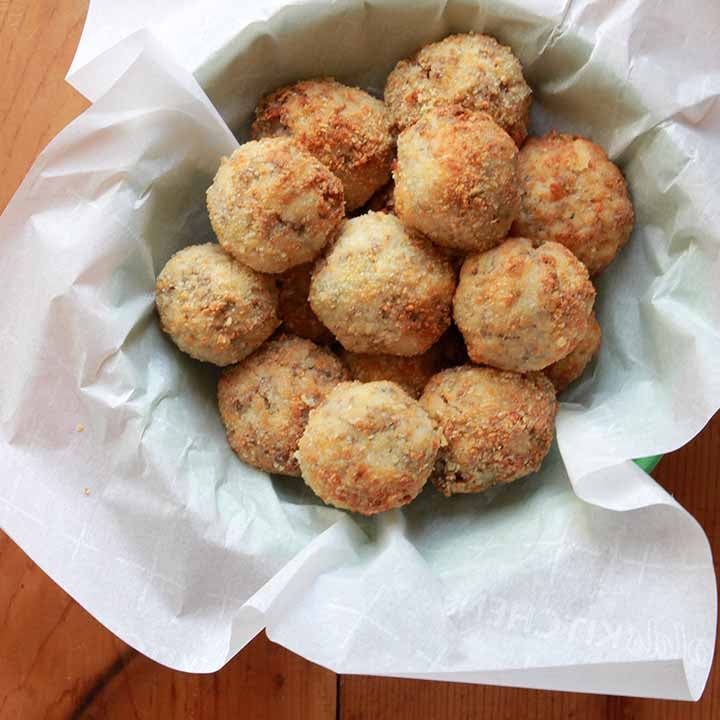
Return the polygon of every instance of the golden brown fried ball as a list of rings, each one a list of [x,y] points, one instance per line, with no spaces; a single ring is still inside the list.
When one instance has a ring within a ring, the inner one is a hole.
[[[454,302],[454,318],[465,340],[470,358],[477,363],[518,372],[525,372],[543,369],[566,355],[576,346],[587,331],[596,292],[589,279],[587,269],[568,249],[557,243],[548,242],[535,249],[528,239],[515,238],[488,252],[469,256],[463,265]]]
[[[424,238],[406,230],[394,215],[371,213],[346,221],[339,237],[326,256],[317,263],[312,277],[309,298],[313,310],[324,325],[328,327],[345,349],[355,352],[411,356],[423,353],[435,343],[450,324],[450,310],[455,284],[455,277],[449,262]]]
[[[562,391],[575,380],[581,376],[587,366],[600,349],[602,332],[600,326],[594,314],[592,314],[585,334],[580,341],[570,353],[560,360],[554,363],[543,370],[544,374],[550,379],[558,393]]]
[[[314,265],[309,263],[297,266],[276,278],[279,291],[279,313],[285,329],[294,334],[322,344],[329,344],[334,340],[331,332],[322,324],[313,311],[308,300],[311,275]]]
[[[466,363],[468,359],[462,336],[455,326],[451,325],[438,341],[427,351],[423,354],[409,357],[381,354],[354,353],[343,350],[340,355],[354,379],[364,382],[383,380],[394,382],[402,387],[411,397],[419,398],[425,386],[431,377],[443,369]]]
[[[552,384],[542,373],[518,374],[485,367],[473,367],[467,365],[446,370],[434,377],[427,385],[420,402],[448,443],[439,450],[433,481],[437,488],[447,496],[457,493],[481,492],[496,484],[510,482],[538,470],[551,445],[557,404]]]
[[[368,515],[396,508],[408,503],[420,493],[433,468],[440,440],[427,413],[394,382],[379,381],[367,383],[341,383],[335,387],[321,406],[311,412],[307,427],[300,441],[298,454],[303,479],[323,501],[337,507]]]
[[[523,77],[521,65],[509,47],[501,45],[491,36],[471,33],[454,35],[424,47],[410,59],[400,61],[386,80],[385,99],[395,127],[400,131],[416,122],[422,113],[434,107],[459,106],[467,110],[486,112],[506,131],[517,145],[521,145],[527,134],[528,117],[531,100],[531,91]]]
[[[187,247],[173,255],[158,276],[156,284],[156,302],[163,330],[168,333],[179,348],[196,359],[224,366],[240,361],[254,351],[270,336],[280,323],[277,311],[277,292],[273,279],[256,272],[231,258],[215,243]]]
[[[299,440],[305,429],[309,412],[322,403],[331,390],[340,382],[348,378],[347,371],[337,357],[328,350],[307,340],[290,335],[281,335],[270,341],[243,362],[224,371],[218,385],[218,399],[220,412],[230,446],[243,461],[267,472],[293,476],[301,475],[295,455]]]
[[[394,141],[385,104],[360,89],[343,85],[329,78],[299,82],[280,89],[264,97],[256,110],[256,119],[252,127],[253,137],[291,136],[307,151],[328,167],[342,182],[348,212],[361,206],[389,179],[394,149]]]
[[[610,161],[602,148],[588,140],[579,136],[552,132],[542,138],[530,138],[519,153],[518,174],[521,197],[520,211],[512,229],[513,234],[530,238],[537,243],[550,240],[564,244],[585,264],[592,275],[603,270],[627,241],[633,228],[634,214],[626,183],[619,169]]]
[[[270,138],[244,144],[228,158],[224,158],[207,195],[207,205],[212,226],[224,250],[259,272],[280,273],[293,266],[313,260],[336,234],[345,215],[342,183],[324,165],[288,138]]]
[[[442,108],[424,113],[416,123],[401,133],[398,139],[398,156],[395,172],[395,212],[407,226],[425,234],[438,245],[463,251],[482,251],[497,245],[507,234],[519,208],[519,198],[516,173],[517,149],[510,137],[486,114]]]
[[[377,355],[344,351],[341,355],[343,361],[349,369],[353,378],[362,382],[368,382],[384,380],[396,383],[412,397],[417,399],[430,378],[440,370],[442,366],[443,357],[439,341],[423,354],[407,357],[382,354]]]

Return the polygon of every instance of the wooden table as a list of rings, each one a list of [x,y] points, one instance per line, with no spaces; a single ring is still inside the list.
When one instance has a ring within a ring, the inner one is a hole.
[[[440,720],[480,718],[536,720],[563,719],[683,720],[720,718],[720,669],[717,662],[702,700],[694,704],[453,684],[334,675],[259,636],[221,671],[212,675],[192,675],[171,671],[140,655],[108,632],[37,568],[11,540],[0,532],[0,720],[18,720],[44,718],[201,720],[302,718],[306,720]],[[63,82],[80,35],[88,0],[0,0],[0,208],[4,208],[38,152],[87,105],[86,101]],[[707,532],[717,558],[720,553],[720,415],[690,445],[663,459],[654,476],[697,518]]]

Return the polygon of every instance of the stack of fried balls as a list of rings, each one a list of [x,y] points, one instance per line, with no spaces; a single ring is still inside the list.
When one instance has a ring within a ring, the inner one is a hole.
[[[595,291],[591,278],[606,268],[631,235],[634,214],[624,177],[601,148],[583,136],[555,133],[527,138],[531,94],[516,56],[492,37],[473,33],[450,36],[399,62],[388,77],[383,101],[329,78],[302,81],[274,91],[259,102],[250,140],[223,161],[206,196],[209,217],[218,242],[183,248],[168,261],[157,279],[156,302],[162,326],[181,350],[199,360],[225,367],[218,385],[219,408],[230,446],[244,462],[270,473],[300,477],[325,503],[368,515],[403,506],[419,495],[429,478],[443,495],[480,492],[535,472],[552,445],[558,393],[580,376],[598,350],[602,333],[593,313]]]

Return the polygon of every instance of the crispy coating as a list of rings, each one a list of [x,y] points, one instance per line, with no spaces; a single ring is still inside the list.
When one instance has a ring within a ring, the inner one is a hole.
[[[521,197],[520,211],[512,229],[512,234],[531,238],[537,243],[550,240],[566,245],[587,267],[591,275],[599,273],[611,262],[619,250],[629,239],[634,224],[634,211],[625,181],[619,169],[610,161],[601,147],[579,136],[552,132],[542,138],[530,138],[519,153],[518,174]]]
[[[270,336],[280,323],[277,311],[277,292],[273,279],[256,272],[231,258],[215,243],[186,247],[171,257],[157,278],[156,287],[156,303],[163,330],[168,333],[179,348],[196,359],[224,366],[238,362],[254,351]]]
[[[362,382],[368,382],[384,380],[396,383],[412,397],[416,399],[420,397],[423,389],[431,377],[441,369],[443,357],[439,341],[423,354],[409,357],[381,354],[377,355],[344,351],[340,357],[349,369],[353,378]]]
[[[395,186],[395,212],[407,226],[425,234],[438,245],[464,251],[481,251],[496,246],[507,234],[519,208],[516,168],[518,151],[510,137],[486,113],[476,113],[449,108],[441,108],[424,113],[416,123],[401,133],[398,139],[398,158],[394,172]]]
[[[359,89],[342,85],[330,77],[299,82],[282,88],[264,97],[256,110],[256,119],[252,127],[253,138],[290,135],[307,151],[328,167],[343,183],[346,207],[350,211],[363,205],[377,189],[389,181],[394,149],[394,139],[390,129],[390,122],[384,103]]]
[[[487,368],[467,365],[446,370],[432,378],[426,387],[420,402],[444,437],[446,444],[439,450],[433,481],[439,491],[448,496],[458,493],[481,492],[496,484],[510,482],[538,470],[551,445],[557,405],[553,386],[541,372],[524,375]]]
[[[423,353],[435,343],[450,324],[451,303],[455,285],[455,277],[449,262],[424,238],[406,230],[396,216],[373,212],[346,221],[339,237],[326,256],[317,263],[312,277],[309,298],[312,308],[323,324],[328,327],[345,349],[354,352],[411,356]]]
[[[298,454],[303,479],[324,502],[369,516],[407,504],[421,491],[433,468],[440,440],[430,419],[420,406],[395,383],[382,381],[368,383],[350,382],[337,385],[321,406],[311,412],[307,427],[300,441]]]
[[[578,344],[568,355],[544,369],[544,374],[550,379],[559,394],[570,384],[581,376],[587,366],[599,350],[601,342],[602,332],[599,324],[593,312],[590,318],[587,330]]]
[[[417,399],[432,376],[441,370],[469,362],[462,336],[455,325],[451,325],[438,341],[427,351],[420,355],[406,357],[383,354],[375,354],[355,353],[342,350],[340,356],[354,379],[364,382],[383,380],[394,382],[402,387],[408,394]]]
[[[321,344],[329,344],[334,340],[331,332],[322,324],[313,311],[308,300],[311,275],[314,265],[310,263],[297,266],[276,278],[279,291],[279,312],[285,329],[291,333],[314,341]]]
[[[348,379],[348,373],[338,358],[327,349],[316,345],[308,340],[285,334],[271,340],[243,362],[224,371],[218,385],[218,404],[230,446],[243,461],[267,472],[300,477],[300,470],[295,454],[311,410],[321,404],[332,389],[340,382]]]
[[[288,138],[269,138],[244,144],[228,158],[222,158],[221,165],[207,194],[207,205],[212,226],[224,250],[259,272],[280,273],[293,266],[313,260],[336,234],[344,217],[344,202],[342,184],[324,165]]]
[[[521,145],[527,134],[528,119],[532,93],[523,76],[521,65],[509,47],[501,45],[492,36],[470,33],[450,36],[441,41],[427,45],[409,59],[400,61],[387,79],[384,96],[395,127],[400,131],[416,122],[422,113],[431,108],[446,106],[459,106],[467,110],[486,112],[506,131],[517,145]]]
[[[541,370],[565,356],[577,345],[586,332],[596,293],[584,265],[564,246],[549,241],[534,249],[531,240],[515,238],[488,252],[469,256],[463,265],[454,302],[454,318],[465,340],[470,358],[477,363],[518,372]]]

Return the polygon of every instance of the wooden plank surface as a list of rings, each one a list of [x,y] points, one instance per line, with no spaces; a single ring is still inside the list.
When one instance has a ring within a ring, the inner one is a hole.
[[[212,675],[195,675],[173,672],[139,655],[107,631],[43,574],[7,537],[0,533],[0,720],[83,718],[142,718],[216,720],[250,718],[324,720],[337,717],[347,720],[462,720],[472,718],[559,720],[709,720],[720,716],[720,673],[717,662],[702,701],[694,704],[363,677],[342,677],[338,686],[336,676],[269,642],[262,634],[221,671]],[[86,107],[86,101],[62,81],[78,41],[88,0],[0,0],[0,196],[0,209],[4,207],[37,154],[57,132]],[[664,459],[654,475],[697,518],[709,535],[716,558],[720,551],[720,415],[690,445]]]
[[[337,676],[272,643],[262,633],[219,673],[203,675],[174,672],[138,654],[106,630],[45,575],[8,537],[0,532],[0,718],[4,720],[47,719],[120,720],[154,718],[165,720],[237,720],[244,718],[263,720],[336,720]]]

